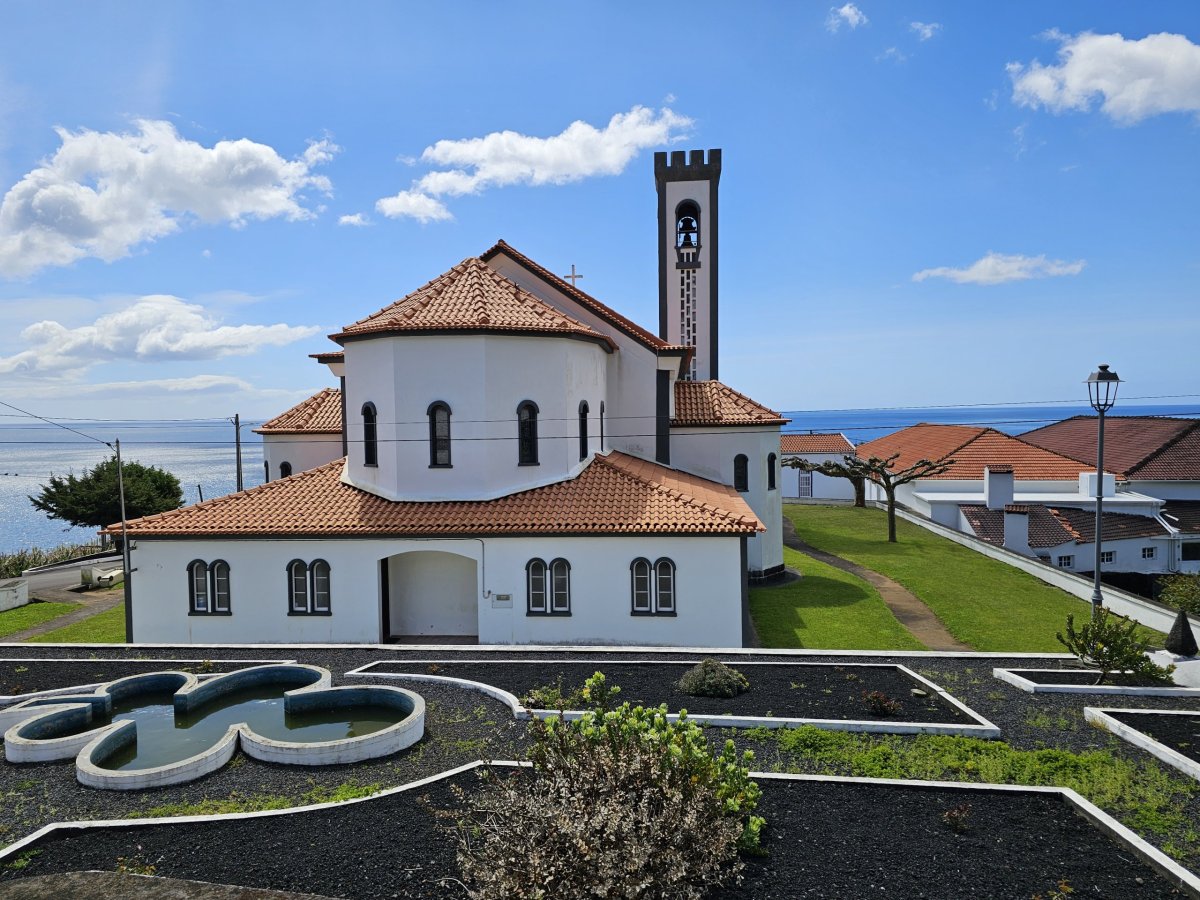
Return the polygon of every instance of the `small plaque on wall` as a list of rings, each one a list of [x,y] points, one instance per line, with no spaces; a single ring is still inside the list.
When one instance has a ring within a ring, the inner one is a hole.
[[[492,608],[512,608],[512,594],[494,594],[492,597]]]

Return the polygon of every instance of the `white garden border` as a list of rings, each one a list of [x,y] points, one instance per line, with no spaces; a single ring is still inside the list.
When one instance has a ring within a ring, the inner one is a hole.
[[[352,763],[390,754],[411,746],[423,737],[425,703],[421,696],[399,687],[372,685],[331,687],[331,672],[318,666],[294,663],[276,663],[239,669],[202,680],[192,673],[161,671],[130,675],[103,685],[91,693],[71,697],[34,699],[0,711],[0,725],[4,730],[5,757],[9,763],[41,762],[75,757],[78,781],[90,787],[129,791],[192,781],[227,764],[239,746],[251,757],[273,763],[308,766]],[[330,699],[346,699],[351,703],[372,702],[411,708],[398,722],[367,735],[316,742],[275,740],[256,733],[246,722],[231,724],[224,735],[200,753],[166,765],[129,770],[105,769],[98,763],[120,747],[136,739],[136,723],[127,719],[61,737],[38,737],[38,729],[50,728],[64,720],[82,726],[90,723],[96,710],[110,711],[113,699],[159,687],[172,690],[175,710],[200,708],[209,701],[246,685],[269,682],[300,685],[283,693],[286,708],[320,706]]]
[[[1040,683],[1024,677],[1022,673],[1036,674],[1041,673],[1054,673],[1064,671],[1060,669],[1015,669],[998,667],[992,669],[994,677],[1028,693],[1055,693],[1101,695],[1120,695],[1158,697],[1179,696],[1200,696],[1200,688],[1181,686],[1132,686],[1105,684],[1096,685],[1074,684],[1050,684]],[[1094,673],[1094,670],[1074,669],[1067,671],[1082,671]]]
[[[225,664],[289,664],[297,662],[294,658],[278,659],[155,659],[78,658],[45,657],[1,658],[0,663],[112,663],[154,666],[160,664],[166,667],[179,664],[201,664],[207,662]],[[108,682],[92,682],[57,688],[11,695],[0,694],[0,708],[15,705],[32,699],[70,695],[93,691]],[[225,673],[204,673],[200,676],[220,674]]]
[[[751,772],[750,777],[757,781],[803,781],[864,784],[885,788],[896,787],[974,793],[1054,794],[1072,806],[1074,810],[1115,841],[1126,846],[1131,852],[1170,882],[1180,888],[1193,898],[1200,898],[1200,877],[1185,868],[1070,788],[1051,786],[1035,786],[898,779],[894,780],[859,777]],[[291,809],[144,819],[84,820],[51,823],[0,850],[0,865],[8,863],[44,839],[60,832],[84,832],[95,829],[129,829],[134,827],[202,823],[296,815],[337,806],[348,806],[418,789],[472,770],[485,764],[481,761],[474,761],[413,782],[380,791],[365,797],[300,806]],[[490,765],[504,767],[525,767],[530,763],[513,761],[493,761]]]
[[[1164,744],[1142,731],[1115,718],[1111,713],[1126,713],[1149,714],[1160,716],[1189,716],[1200,719],[1200,711],[1122,708],[1106,708],[1084,707],[1085,721],[1109,731],[1133,745],[1145,750],[1160,760],[1195,779],[1200,780],[1200,763]]]
[[[1000,729],[933,682],[903,665],[892,663],[841,663],[797,662],[794,667],[827,668],[834,665],[849,667],[894,669],[910,677],[972,720],[976,724],[904,722],[892,722],[872,720],[837,720],[764,716],[745,716],[687,713],[688,720],[703,725],[744,728],[763,727],[773,729],[811,725],[827,730],[866,733],[901,734],[937,734],[986,738],[1000,738]],[[499,687],[475,680],[421,673],[391,673],[371,671],[377,664],[393,665],[400,661],[376,660],[345,673],[345,677],[382,678],[448,684],[483,693],[506,704],[516,719],[551,718],[561,715],[559,711],[524,707],[516,696]],[[609,660],[568,659],[546,660],[480,660],[470,661],[442,658],[425,660],[403,660],[405,664],[423,665],[484,664],[517,664],[540,665],[550,662],[589,665],[613,662]],[[641,660],[620,660],[621,665],[663,665],[682,666],[693,665],[700,660]],[[762,661],[741,661],[740,666],[780,666],[780,662]],[[561,713],[568,720],[579,719],[585,712],[581,710],[569,710]],[[668,720],[675,721],[680,717],[678,713],[668,713]]]

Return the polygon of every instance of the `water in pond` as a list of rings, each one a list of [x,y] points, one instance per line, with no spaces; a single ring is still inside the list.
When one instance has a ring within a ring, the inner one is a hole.
[[[363,736],[393,725],[407,714],[403,710],[380,705],[352,705],[299,712],[285,712],[282,692],[292,686],[276,685],[258,685],[237,690],[203,705],[193,712],[175,714],[172,692],[138,694],[114,705],[112,719],[136,721],[137,740],[126,745],[99,763],[100,767],[111,770],[137,770],[178,762],[214,746],[232,724],[244,722],[259,735],[272,739],[296,742],[318,742]]]

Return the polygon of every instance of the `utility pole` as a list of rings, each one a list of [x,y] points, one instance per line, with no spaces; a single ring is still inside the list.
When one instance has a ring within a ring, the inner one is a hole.
[[[117,464],[119,497],[121,512],[121,528],[123,571],[123,591],[125,607],[125,638],[127,643],[133,643],[133,623],[131,585],[131,570],[130,548],[127,533],[127,518],[126,514],[122,459],[119,439],[115,439],[114,446]]]
[[[239,492],[243,491],[243,477],[242,454],[240,431],[240,415],[235,413],[233,420],[235,431],[236,465],[237,469],[236,478],[236,490]]]

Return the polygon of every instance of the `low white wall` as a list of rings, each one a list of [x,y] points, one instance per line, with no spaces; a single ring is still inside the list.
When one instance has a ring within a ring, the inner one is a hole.
[[[29,601],[28,594],[28,583],[24,580],[18,579],[0,583],[0,612],[27,605]]]
[[[916,515],[898,507],[895,515],[991,558],[1004,562],[1085,601],[1090,601],[1093,590],[1093,580],[1042,563],[1035,559],[998,547]],[[1102,585],[1103,602],[1116,613],[1133,619],[1148,627],[1164,632],[1169,632],[1178,614],[1175,610],[1125,591]],[[1192,617],[1191,621],[1193,629],[1200,629],[1200,619]]]

